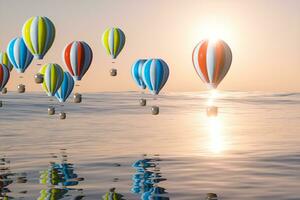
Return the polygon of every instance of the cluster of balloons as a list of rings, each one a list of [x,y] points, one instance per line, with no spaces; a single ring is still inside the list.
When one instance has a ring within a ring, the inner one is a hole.
[[[51,47],[55,38],[55,27],[52,21],[46,17],[36,16],[27,20],[23,26],[22,31],[22,37],[16,37],[9,42],[6,52],[0,52],[0,91],[6,93],[5,87],[10,77],[10,72],[13,68],[19,73],[24,73],[34,59],[42,60]],[[72,92],[76,82],[81,81],[91,65],[93,58],[93,52],[89,45],[83,41],[74,41],[65,46],[62,53],[62,58],[68,71],[64,71],[61,66],[55,63],[49,63],[42,66],[39,72],[35,76],[35,82],[41,84],[45,92],[50,96],[55,96],[59,102],[65,102]],[[223,40],[203,40],[193,49],[192,58],[194,67],[201,80],[210,88],[215,90],[226,75],[229,70],[232,60],[232,54],[229,46]],[[132,66],[131,73],[137,86],[143,90],[147,88],[153,95],[158,95],[161,90],[167,82],[169,75],[169,68],[166,62],[161,59],[137,59]],[[102,35],[102,43],[108,54],[115,60],[123,49],[126,40],[124,32],[118,28],[107,28]],[[74,103],[81,103],[81,95],[77,93],[74,96]],[[159,107],[153,105],[152,110],[152,114],[157,115],[159,112]],[[25,85],[19,84],[17,90],[21,93],[25,92]],[[111,69],[111,76],[117,76],[117,69]],[[140,105],[146,106],[146,99],[140,99]]]
[[[131,70],[132,77],[136,84],[139,88],[144,89],[148,88],[151,94],[156,95],[160,94],[159,93],[166,83],[168,79],[169,75],[169,68],[167,64],[164,60],[160,59],[139,59],[134,62],[134,63]],[[156,115],[159,114],[159,107],[153,105],[152,110],[152,114]],[[140,101],[140,105],[144,106],[146,105],[146,101],[145,99],[141,99]]]
[[[33,59],[42,60],[51,47],[54,41],[56,32],[54,24],[48,17],[35,16],[37,17],[32,17],[25,22],[22,29],[22,37],[16,37],[9,42],[6,52],[0,52],[0,91],[6,91],[5,87],[10,77],[10,71],[14,68],[19,73],[25,73],[26,69],[31,65]],[[81,81],[88,70],[93,60],[93,52],[89,45],[83,41],[74,41],[65,46],[62,54],[62,58],[68,71],[64,71],[61,66],[55,63],[50,63],[43,65],[39,71],[35,76],[35,82],[42,85],[45,92],[50,96],[55,96],[59,102],[65,102],[72,92],[76,82]],[[125,34],[120,28],[107,28],[102,35],[102,43],[108,54],[115,60],[125,45]],[[74,96],[74,103],[81,103],[81,94],[76,93]],[[19,83],[18,88],[18,93],[25,93],[25,85]],[[118,72],[114,68],[111,73],[112,76],[116,76]],[[48,108],[51,110],[50,114],[54,114],[55,112],[54,108]]]

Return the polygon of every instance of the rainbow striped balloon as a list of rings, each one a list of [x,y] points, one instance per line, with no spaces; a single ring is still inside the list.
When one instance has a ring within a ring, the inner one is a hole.
[[[137,86],[141,88],[141,89],[145,89],[146,87],[146,86],[143,80],[142,75],[142,70],[144,63],[148,60],[144,59],[139,59],[132,65],[131,74],[132,72],[132,76]]]
[[[93,56],[92,50],[88,44],[82,41],[74,41],[67,45],[63,51],[63,58],[64,62],[68,69],[70,73],[75,79],[76,80],[80,81],[85,74],[89,68],[91,64]]]
[[[192,58],[194,67],[197,73],[203,82],[207,84],[209,88],[215,89],[220,83],[226,75],[230,68],[232,61],[232,53],[230,48],[225,42],[221,40],[213,41],[207,40],[203,40],[196,46],[193,52]]]
[[[108,54],[112,56],[113,60],[114,58],[115,60],[123,48],[125,44],[125,35],[123,31],[121,29],[117,28],[107,28],[102,35],[102,43]]]
[[[44,65],[40,70],[40,73],[44,76],[44,80],[42,85],[43,87],[43,88],[48,95],[49,96],[54,96],[58,89],[60,88],[64,78],[64,72],[62,68],[57,64],[53,64],[52,63]]]
[[[161,59],[148,59],[145,63],[143,67],[142,72],[144,82],[152,94],[157,95],[167,82],[169,75],[169,68],[166,62]]]
[[[25,44],[23,38],[15,38],[8,43],[7,51],[8,57],[10,61],[16,70],[20,73],[24,73],[32,61],[33,57],[34,56],[30,53]]]
[[[65,102],[73,90],[74,86],[74,80],[70,74],[69,72],[64,72],[64,78],[60,88],[59,88],[55,94],[56,98],[61,102]]]
[[[2,90],[6,85],[10,77],[10,72],[8,68],[3,64],[0,64],[0,91],[2,91]]]
[[[4,64],[5,66],[9,68],[10,72],[13,68],[13,66],[10,61],[6,52],[0,52],[0,64]]]
[[[55,36],[55,29],[54,25],[51,20],[46,17],[36,16],[37,17],[32,17],[26,21],[24,25],[23,24],[22,35],[23,37],[27,47],[29,50],[34,56],[34,58],[39,59],[43,59],[44,56],[53,44]]]

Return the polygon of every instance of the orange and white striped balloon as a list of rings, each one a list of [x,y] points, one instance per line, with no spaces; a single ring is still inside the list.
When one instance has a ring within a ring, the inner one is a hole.
[[[209,88],[214,89],[216,88],[226,75],[230,68],[232,60],[232,53],[230,47],[222,40],[203,40],[194,48],[192,58],[194,67],[197,73],[203,82],[207,84]]]

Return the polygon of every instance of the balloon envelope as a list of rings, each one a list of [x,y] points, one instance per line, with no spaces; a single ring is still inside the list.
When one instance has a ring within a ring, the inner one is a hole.
[[[3,64],[0,64],[0,91],[2,91],[2,90],[6,85],[10,77],[10,72],[8,68]]]
[[[16,70],[16,71],[20,73],[24,73],[25,71],[31,63],[32,62],[33,56],[27,48],[24,42],[23,38],[15,38],[8,43],[7,51],[8,57],[10,61]]]
[[[0,52],[0,64],[4,64],[5,66],[9,68],[10,72],[13,68],[13,66],[10,61],[6,52]]]
[[[125,44],[125,35],[123,31],[121,29],[117,28],[107,28],[102,35],[102,43],[108,54],[112,56],[113,60],[114,58],[115,60],[123,48]]]
[[[144,64],[142,71],[143,79],[145,84],[152,94],[158,94],[160,91],[164,86],[168,79],[169,75],[169,68],[166,62],[161,59],[148,59]]]
[[[141,88],[141,89],[145,89],[146,87],[145,83],[144,82],[142,76],[142,70],[144,63],[148,60],[144,59],[140,59],[136,61],[132,66],[131,73],[134,80],[137,86]]]
[[[65,102],[66,100],[69,96],[73,90],[74,86],[74,80],[70,74],[69,72],[64,72],[64,78],[60,88],[59,88],[55,94],[56,98],[61,102]]]
[[[52,45],[55,37],[55,29],[54,25],[51,20],[46,17],[36,16],[37,17],[32,17],[26,21],[24,25],[23,24],[22,35],[23,37],[27,47],[32,54],[33,54],[36,59],[43,59],[44,55],[45,55]]]
[[[44,76],[44,80],[42,85],[43,87],[43,88],[48,95],[49,96],[54,96],[58,89],[60,88],[64,78],[64,72],[62,68],[57,64],[46,64],[40,69],[40,73]]]
[[[81,80],[89,68],[91,64],[93,56],[92,50],[88,44],[82,41],[74,41],[67,45],[63,51],[63,58],[64,62],[68,69],[68,70],[73,77],[77,80]]]
[[[226,75],[230,68],[232,60],[232,53],[230,48],[224,41],[220,40],[215,41],[207,40],[203,40],[196,46],[193,52],[192,58],[194,67],[197,73],[203,82],[207,84],[211,88],[217,88],[217,87]]]

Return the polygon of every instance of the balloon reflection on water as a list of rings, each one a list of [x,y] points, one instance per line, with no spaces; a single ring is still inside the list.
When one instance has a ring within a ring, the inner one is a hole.
[[[15,183],[22,184],[27,182],[27,175],[24,173],[14,173],[11,171],[10,164],[10,160],[3,156],[0,156],[0,199],[6,200],[15,198],[10,195],[13,195],[12,191],[8,188],[11,186]],[[19,191],[18,193],[20,194],[27,193],[27,191]]]
[[[155,199],[166,200],[170,198],[166,196],[167,194],[165,188],[159,186],[159,183],[166,180],[166,179],[162,177],[159,166],[159,163],[160,159],[156,157],[152,158],[146,158],[136,161],[132,166],[136,171],[132,178],[133,182],[132,189],[131,188],[132,193],[141,195],[141,200],[145,200]]]
[[[83,178],[78,178],[78,176],[74,171],[74,166],[72,163],[68,163],[67,158],[66,152],[62,152],[61,158],[62,157],[60,162],[50,162],[50,164],[49,168],[40,172],[40,183],[47,186],[47,189],[44,189],[40,191],[40,195],[38,199],[39,200],[53,199],[56,200],[64,198],[70,190],[82,191],[80,190],[82,189],[75,189],[70,187],[75,186],[79,184],[80,183],[78,182],[83,180]]]

